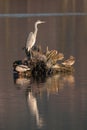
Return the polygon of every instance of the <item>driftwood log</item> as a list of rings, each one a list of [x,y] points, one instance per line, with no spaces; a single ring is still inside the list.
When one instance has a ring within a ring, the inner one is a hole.
[[[64,60],[65,58],[64,59],[64,54],[62,53],[60,53],[56,50],[51,50],[49,51],[47,46],[45,53],[44,51],[43,53],[41,46],[34,46],[30,52],[29,52],[26,50],[25,49],[26,54],[26,58],[22,60],[15,61],[13,64],[13,69],[15,74],[16,73],[19,77],[20,75],[23,76],[28,77],[35,76],[33,77],[40,76],[46,76],[53,75],[59,73],[73,73],[74,69],[73,64],[75,63],[75,59],[72,55],[68,60]]]

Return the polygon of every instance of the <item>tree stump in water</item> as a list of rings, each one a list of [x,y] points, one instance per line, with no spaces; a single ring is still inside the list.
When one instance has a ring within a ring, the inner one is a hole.
[[[49,52],[48,48],[49,47],[47,47],[45,52],[43,54],[41,47],[37,46],[37,47],[32,49],[31,51],[31,55],[29,52],[26,52],[26,59],[22,60],[15,61],[13,64],[14,72],[15,72],[19,75],[27,77],[36,76],[48,76],[53,74],[62,73],[72,73],[74,70],[73,65],[75,62],[75,58],[71,59],[70,57],[69,59],[64,61],[64,54],[62,53],[58,53],[57,50],[50,50]],[[61,60],[61,63],[58,62]],[[73,57],[72,55],[71,57]]]

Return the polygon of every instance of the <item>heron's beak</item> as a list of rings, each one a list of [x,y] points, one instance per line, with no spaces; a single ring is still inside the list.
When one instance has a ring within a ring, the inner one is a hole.
[[[45,21],[41,21],[41,23],[47,23]]]

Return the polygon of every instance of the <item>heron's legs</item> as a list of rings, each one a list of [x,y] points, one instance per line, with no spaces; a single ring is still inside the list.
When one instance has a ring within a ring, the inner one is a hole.
[[[32,59],[32,50],[30,48],[30,59]]]

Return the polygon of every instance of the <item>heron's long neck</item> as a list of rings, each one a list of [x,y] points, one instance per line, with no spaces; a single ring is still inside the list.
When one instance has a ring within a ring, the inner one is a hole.
[[[35,27],[34,35],[36,36],[37,34],[38,29],[37,26],[38,24],[36,22]]]

